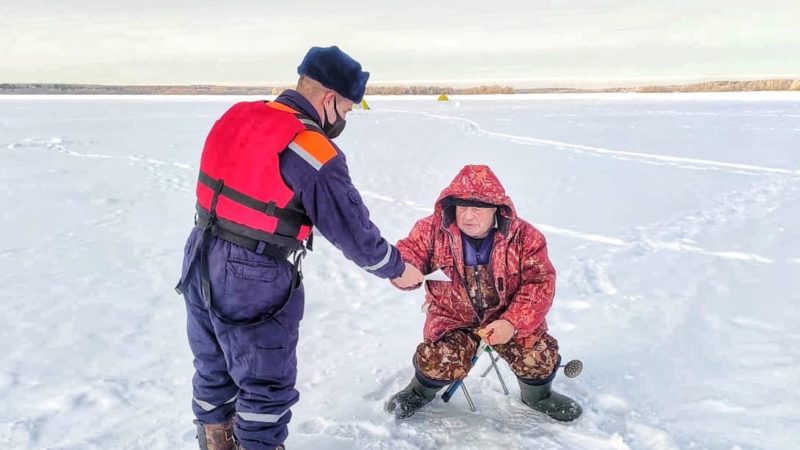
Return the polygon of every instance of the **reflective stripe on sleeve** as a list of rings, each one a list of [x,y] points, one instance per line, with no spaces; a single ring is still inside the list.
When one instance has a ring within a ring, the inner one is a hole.
[[[295,138],[287,147],[300,156],[313,167],[318,170],[326,163],[336,156],[337,152],[329,140],[324,135],[319,132],[313,131],[302,131]]]
[[[368,271],[374,271],[378,270],[382,268],[388,264],[391,258],[392,252],[392,245],[387,244],[388,249],[386,254],[382,260],[378,263],[374,265],[370,266],[362,267]]]

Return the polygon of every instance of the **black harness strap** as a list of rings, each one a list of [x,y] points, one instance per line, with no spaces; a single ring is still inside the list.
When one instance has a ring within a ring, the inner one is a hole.
[[[224,180],[216,180],[213,187],[214,193],[210,205],[210,217],[208,223],[203,229],[202,242],[203,240],[200,256],[201,284],[202,293],[206,305],[209,310],[213,310],[211,298],[211,289],[207,255],[212,230],[216,220],[216,207],[220,194],[224,187]]]
[[[217,226],[216,207],[219,195],[224,191],[224,182],[217,179],[213,186],[214,192],[211,203],[211,210],[207,221],[202,227],[202,234],[194,244],[190,257],[190,261],[187,271],[187,276],[190,272],[195,261],[199,259],[202,296],[208,310],[218,321],[231,326],[256,326],[272,320],[284,311],[289,305],[294,297],[295,291],[300,287],[302,280],[302,261],[306,254],[306,250],[302,245],[299,249],[283,254],[270,255],[274,257],[282,256],[286,257],[292,255],[292,273],[290,289],[287,297],[274,312],[262,315],[254,319],[241,321],[236,321],[225,318],[213,306],[208,260],[208,251],[212,236],[216,235],[221,238],[237,244],[237,242],[227,239],[219,234],[222,229]],[[182,286],[184,278],[180,278],[175,288],[179,295],[183,295]],[[269,248],[262,242],[259,247]],[[230,236],[238,236],[231,233]],[[269,254],[265,250],[264,254]]]
[[[197,258],[197,251],[202,246],[200,255],[201,265],[201,274],[203,294],[205,297],[206,291],[206,287],[205,283],[209,280],[207,275],[208,269],[205,260],[205,256],[207,249],[207,239],[216,220],[216,207],[219,195],[224,186],[223,180],[217,180],[212,187],[214,191],[210,206],[211,210],[208,221],[202,228],[203,233],[201,237],[196,240],[191,251],[189,261],[189,265],[186,270],[187,276],[191,271]],[[183,275],[179,280],[175,287],[176,292],[180,295],[183,295]],[[207,290],[210,292],[210,282]]]
[[[312,226],[312,222],[305,214],[295,211],[278,207],[275,202],[263,202],[238,191],[227,186],[222,186],[219,194],[247,207],[283,221],[299,225]],[[199,182],[213,190],[220,180],[215,179],[201,171],[199,174]],[[215,205],[211,205],[213,211]]]
[[[212,226],[212,233],[223,239],[260,254],[268,254],[284,260],[290,252],[298,249],[304,244],[300,240],[274,233],[269,233],[257,231],[227,220],[217,216]],[[203,230],[210,220],[210,213],[204,209],[198,203],[195,225]],[[282,251],[286,253],[283,255],[274,254]]]

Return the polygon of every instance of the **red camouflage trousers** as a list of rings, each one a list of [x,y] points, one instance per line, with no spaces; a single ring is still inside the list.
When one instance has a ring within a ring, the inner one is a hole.
[[[478,348],[480,341],[479,337],[473,333],[465,330],[454,330],[444,335],[442,339],[435,342],[419,344],[415,354],[415,367],[423,375],[431,379],[448,382],[465,378],[471,367],[470,363]],[[532,348],[525,348],[521,346],[512,339],[505,344],[492,346],[493,350],[499,354],[509,365],[511,369],[517,377],[534,380],[543,380],[549,377],[554,371],[559,361],[557,340],[545,332],[534,344]]]

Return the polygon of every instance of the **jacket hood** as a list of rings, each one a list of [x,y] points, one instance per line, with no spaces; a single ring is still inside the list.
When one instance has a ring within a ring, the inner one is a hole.
[[[447,187],[442,191],[437,199],[434,211],[438,215],[445,211],[445,228],[453,220],[452,215],[447,210],[452,208],[454,199],[476,201],[496,205],[501,218],[512,220],[516,218],[516,212],[512,200],[507,196],[504,188],[498,178],[487,165],[468,165],[463,167]]]

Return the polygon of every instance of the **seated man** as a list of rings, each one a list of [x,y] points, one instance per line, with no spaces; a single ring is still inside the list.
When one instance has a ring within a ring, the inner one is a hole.
[[[426,294],[427,317],[424,327],[424,342],[419,344],[413,359],[416,374],[407,387],[393,396],[386,405],[386,409],[400,419],[408,418],[434,398],[437,391],[454,381],[466,377],[481,339],[477,334],[488,336],[487,342],[509,365],[518,378],[522,401],[530,407],[560,421],[572,421],[581,414],[581,407],[571,399],[550,389],[560,361],[557,340],[547,333],[545,318],[554,297],[555,272],[548,258],[544,236],[530,224],[517,217],[511,200],[490,168],[486,166],[465,166],[438,198],[433,214],[416,222],[408,237],[397,243],[404,260],[426,274],[441,269],[452,281],[427,281]]]

